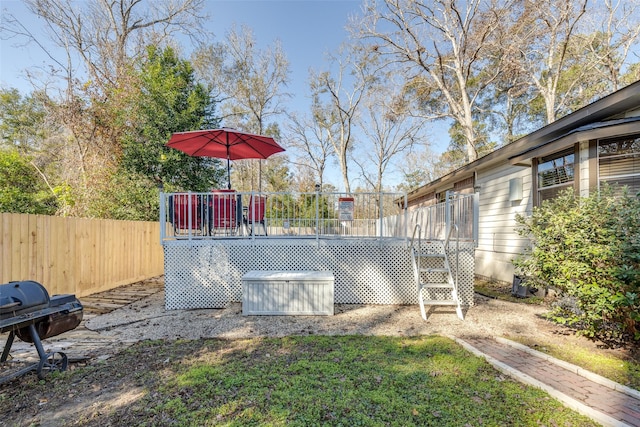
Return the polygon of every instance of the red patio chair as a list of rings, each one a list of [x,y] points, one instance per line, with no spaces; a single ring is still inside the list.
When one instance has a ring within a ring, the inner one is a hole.
[[[249,229],[249,234],[254,235],[255,224],[261,224],[263,232],[266,237],[267,231],[265,223],[266,201],[266,196],[257,196],[251,195],[247,209],[246,217],[244,219],[245,226]]]
[[[195,194],[183,193],[178,193],[170,197],[174,199],[170,203],[170,208],[172,211],[170,214],[172,223],[174,228],[175,235],[187,233],[190,231],[196,231],[201,234],[203,226],[199,208],[199,196]]]
[[[211,198],[209,224],[210,234],[215,234],[219,232],[230,235],[235,234],[238,224],[236,214],[236,194],[235,190],[213,190],[213,194]]]

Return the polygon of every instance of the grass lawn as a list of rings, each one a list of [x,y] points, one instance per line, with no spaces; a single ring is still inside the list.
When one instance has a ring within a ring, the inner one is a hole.
[[[539,297],[531,296],[523,298],[512,296],[512,287],[501,282],[497,282],[486,280],[476,279],[474,286],[475,291],[485,296],[511,302],[526,304],[534,304],[539,305],[544,304],[544,299]]]
[[[400,337],[356,336],[294,336],[290,337],[234,340],[158,341],[141,342],[106,360],[51,376],[41,382],[33,374],[0,389],[0,417],[6,425],[27,426],[45,424],[61,414],[61,425],[88,426],[99,425],[176,426],[316,426],[593,426],[597,424],[567,408],[538,389],[521,384],[498,372],[483,359],[473,356],[448,338],[436,336]],[[637,360],[604,352],[589,351],[577,346],[564,346],[555,342],[522,342],[531,347],[583,367],[618,382],[640,389],[640,365]],[[509,290],[494,288],[495,298],[511,298]],[[524,303],[545,303],[541,300],[512,299]]]
[[[604,351],[597,351],[567,344],[519,339],[515,337],[510,338],[516,340],[523,344],[561,360],[574,364],[611,380],[635,389],[640,391],[640,364],[637,359],[631,359],[627,356],[617,356]]]
[[[75,415],[74,425],[164,425],[197,426],[215,425],[232,426],[262,425],[275,426],[512,426],[591,426],[596,424],[568,409],[541,391],[514,381],[495,370],[483,359],[471,355],[450,339],[439,337],[306,336],[239,340],[159,341],[140,343],[100,364],[77,369],[58,375],[43,383],[30,376],[16,395],[47,402],[51,409],[57,406],[55,399],[81,395],[88,401],[88,411]],[[101,390],[119,397],[119,404],[103,407],[91,402],[92,394]],[[7,392],[0,392],[0,413],[8,414],[17,404]],[[135,396],[125,402],[121,395]],[[61,411],[69,403],[60,403]]]

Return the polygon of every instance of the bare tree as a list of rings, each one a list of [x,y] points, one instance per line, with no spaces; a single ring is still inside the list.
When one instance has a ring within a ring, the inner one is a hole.
[[[593,59],[598,65],[599,79],[609,81],[613,92],[624,86],[622,74],[629,64],[628,59],[633,48],[637,45],[640,32],[640,2],[636,0],[603,0],[602,2],[598,2],[586,21],[586,29],[594,29],[588,35],[587,45]]]
[[[493,88],[483,102],[484,107],[496,128],[505,131],[504,143],[509,143],[520,135],[529,132],[577,109],[612,91],[618,90],[625,80],[624,73],[630,69],[629,54],[636,45],[640,30],[637,0],[615,0],[567,2],[562,0],[534,1],[513,1],[508,20],[504,19],[497,30],[493,45],[494,56],[502,55],[501,73],[492,86]]]
[[[321,126],[319,122],[313,120],[308,117],[300,117],[295,114],[291,114],[288,121],[287,132],[288,136],[287,140],[292,147],[297,148],[300,153],[292,162],[304,171],[309,171],[312,175],[312,182],[322,187],[324,183],[324,175],[330,159],[334,154],[330,140],[325,128]]]
[[[482,105],[489,124],[502,135],[499,145],[505,145],[514,141],[524,134],[535,129],[537,124],[528,114],[529,110],[529,103],[531,99],[531,87],[522,74],[516,71],[507,69],[495,83],[492,93],[484,101]]]
[[[500,58],[489,68],[500,67],[500,73],[480,98],[478,119],[486,122],[493,127],[492,134],[502,134],[501,144],[507,144],[517,139],[520,134],[531,131],[540,126],[528,114],[530,110],[529,106],[534,92],[528,76],[521,68],[521,47],[513,36],[510,23],[518,18],[520,12],[512,9],[511,14],[508,19],[504,19],[504,24],[497,27],[489,44],[488,48],[492,51],[490,58]]]
[[[355,144],[354,131],[357,124],[357,118],[362,100],[371,85],[375,82],[379,67],[372,53],[356,45],[341,47],[337,55],[329,55],[329,69],[334,71],[311,72],[310,85],[312,96],[312,111],[314,120],[333,147],[341,171],[344,188],[347,193],[351,191],[349,172],[349,154]]]
[[[258,49],[252,30],[244,26],[240,28],[233,27],[227,34],[224,43],[208,46],[198,51],[194,63],[200,75],[206,79],[221,99],[221,110],[223,122],[227,126],[258,134],[269,134],[274,137],[273,130],[279,132],[277,127],[268,120],[285,112],[284,100],[290,96],[285,89],[290,80],[290,71],[289,62],[278,40],[263,50]],[[258,188],[262,189],[262,176],[261,171],[258,175]],[[260,171],[262,166],[262,161],[258,161]],[[251,188],[254,189],[252,179]]]
[[[64,56],[58,56],[44,47],[48,44],[34,37],[29,28],[14,17],[4,20],[2,26],[3,33],[39,45],[52,60],[52,70],[63,73],[64,91],[59,103],[52,105],[51,113],[65,128],[65,137],[59,139],[58,151],[65,164],[60,164],[59,177],[61,192],[69,191],[61,200],[70,201],[66,213],[89,216],[88,201],[99,196],[95,190],[100,182],[105,183],[115,171],[121,154],[121,138],[127,126],[131,126],[135,119],[131,114],[131,104],[136,95],[138,83],[133,71],[136,62],[149,44],[169,42],[175,32],[197,34],[202,17],[198,13],[204,0],[160,0],[151,2],[139,0],[24,0],[30,11],[41,19],[50,41],[62,49]]]
[[[318,185],[318,181],[315,177],[315,172],[309,167],[301,163],[295,163],[292,173],[291,180],[291,186],[290,190],[302,192],[311,192],[315,191],[316,185]],[[324,186],[322,190],[326,190],[326,186]],[[318,187],[319,190],[322,187]]]
[[[572,1],[558,0],[523,0],[517,4],[519,14],[510,27],[509,31],[514,44],[520,48],[520,68],[527,75],[530,82],[544,101],[546,122],[550,123],[556,120],[558,111],[563,108],[563,103],[569,100],[565,98],[559,98],[563,73],[567,69],[572,58],[570,49],[572,42],[578,33],[579,23],[585,15],[587,8],[587,0]],[[582,68],[576,68],[577,73],[571,80],[563,82],[564,86],[563,93],[571,92],[573,86],[578,85],[590,71],[595,64],[582,64]]]
[[[74,77],[75,71],[71,65],[76,55],[84,63],[80,72],[87,72],[87,78],[100,85],[116,85],[119,78],[125,74],[133,59],[140,57],[149,43],[161,44],[177,32],[186,33],[194,37],[204,33],[200,24],[203,17],[197,14],[203,4],[203,0],[163,0],[148,2],[140,0],[91,0],[87,1],[59,0],[24,0],[31,12],[43,19],[50,40],[67,52],[65,69],[70,80]],[[34,38],[25,26],[21,26],[24,34]],[[59,65],[63,65],[63,61],[55,60]],[[41,41],[34,40],[42,47]]]
[[[417,119],[409,115],[403,102],[397,102],[399,98],[393,91],[393,84],[392,79],[384,79],[385,83],[376,85],[369,91],[363,105],[364,112],[360,117],[360,127],[370,143],[366,148],[361,156],[354,156],[354,160],[361,170],[361,176],[372,190],[378,192],[383,190],[383,178],[394,161],[399,159],[400,155],[411,150],[421,138],[420,132],[423,128],[424,120]]]
[[[510,55],[512,65],[517,64],[520,74],[526,76],[529,88],[523,95],[531,105],[536,105],[532,98],[538,97],[543,107],[544,125],[553,122],[560,116],[565,115],[591,102],[605,94],[620,88],[623,72],[629,66],[627,57],[636,44],[640,33],[638,1],[606,0],[593,4],[585,0],[574,1],[556,0],[518,0],[512,9],[512,19],[504,21],[504,31],[510,41],[508,51],[512,53],[515,47],[519,52],[515,55]],[[528,113],[535,114],[535,110]]]
[[[435,0],[428,2],[413,0],[387,0],[379,2],[372,0],[365,3],[366,18],[354,26],[357,36],[371,40],[375,52],[385,57],[407,76],[407,87],[418,101],[423,115],[428,119],[451,118],[460,124],[466,141],[466,155],[468,162],[477,159],[474,117],[479,97],[499,74],[499,67],[489,67],[491,50],[486,47],[507,8],[494,5],[483,9],[481,0]]]
[[[223,119],[232,120],[247,127],[247,131],[262,133],[266,131],[270,117],[284,113],[285,109],[282,101],[291,95],[283,91],[290,79],[290,70],[289,63],[279,41],[261,51],[257,49],[252,30],[246,27],[238,28],[233,27],[226,36],[224,64],[221,70],[213,70],[212,76],[217,79],[217,86],[227,98],[222,104]]]
[[[410,151],[403,153],[403,160],[401,170],[403,177],[403,181],[398,187],[399,190],[408,192],[428,183],[445,174],[446,170],[440,167],[437,154],[435,153],[427,146],[421,144],[413,147]]]

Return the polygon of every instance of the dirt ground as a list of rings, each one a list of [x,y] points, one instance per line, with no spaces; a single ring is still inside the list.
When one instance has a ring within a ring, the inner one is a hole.
[[[460,337],[471,336],[484,336],[531,339],[540,342],[563,342],[595,351],[614,352],[618,350],[602,350],[596,344],[542,318],[546,306],[510,302],[489,298],[476,294],[475,305],[467,309],[464,322],[458,319],[453,308],[441,307],[431,310],[427,322],[421,318],[418,306],[336,305],[334,316],[242,316],[240,304],[233,304],[223,309],[181,310],[164,310],[164,293],[161,291],[109,313],[89,318],[83,324],[102,346],[98,350],[99,357],[94,358],[87,363],[96,366],[95,370],[72,383],[61,378],[50,382],[38,380],[34,374],[0,387],[0,424],[21,426],[100,425],[120,425],[105,416],[119,406],[139,398],[145,388],[130,385],[132,372],[141,369],[161,371],[163,365],[159,357],[151,351],[145,360],[133,360],[124,352],[116,354],[128,345],[143,340],[165,340],[213,338],[234,339],[266,336],[277,337],[292,335],[348,335],[352,334],[398,336],[430,335],[434,334]],[[134,420],[119,420],[128,425]],[[78,368],[72,363],[70,371]]]

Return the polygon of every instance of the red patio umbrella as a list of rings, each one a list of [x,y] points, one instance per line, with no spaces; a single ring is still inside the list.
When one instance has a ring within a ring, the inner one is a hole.
[[[230,160],[249,159],[265,159],[274,154],[285,150],[271,137],[247,133],[230,128],[219,128],[221,129],[200,130],[174,133],[166,145],[184,152],[191,156],[209,157],[227,159],[228,183],[228,188],[231,189],[230,178]]]

